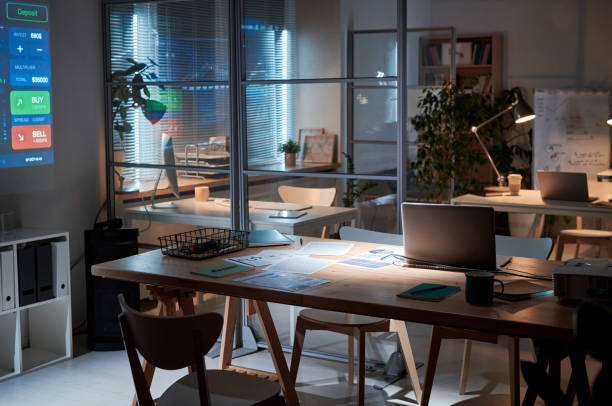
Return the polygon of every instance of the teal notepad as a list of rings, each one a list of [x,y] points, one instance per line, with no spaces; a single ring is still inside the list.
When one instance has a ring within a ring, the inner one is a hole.
[[[397,295],[400,297],[426,300],[439,301],[455,293],[461,289],[457,286],[453,286],[438,284],[426,283],[422,283],[410,289]],[[428,289],[433,288],[439,288],[420,293],[413,293]]]
[[[222,277],[224,276],[242,272],[252,269],[254,267],[245,265],[223,263],[216,265],[208,267],[190,272],[193,274],[206,276],[217,277]]]

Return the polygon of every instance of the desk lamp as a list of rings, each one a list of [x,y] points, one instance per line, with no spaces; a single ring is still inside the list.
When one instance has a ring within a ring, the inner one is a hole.
[[[610,116],[607,121],[607,124],[611,126],[612,126],[612,116]]]
[[[514,102],[506,108],[480,124],[471,128],[471,131],[485,153],[486,156],[497,177],[498,186],[495,191],[503,191],[507,189],[505,176],[501,175],[494,162],[489,152],[479,136],[478,131],[483,127],[497,119],[507,112],[513,109],[514,122],[517,124],[524,123],[533,120],[536,116],[532,108],[516,95],[515,94]]]

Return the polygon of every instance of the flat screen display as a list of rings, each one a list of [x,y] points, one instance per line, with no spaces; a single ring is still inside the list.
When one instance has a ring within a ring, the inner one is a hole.
[[[49,42],[49,9],[47,1],[22,1],[0,0],[0,168],[31,166],[52,164],[54,159],[53,148],[51,90],[51,67]]]

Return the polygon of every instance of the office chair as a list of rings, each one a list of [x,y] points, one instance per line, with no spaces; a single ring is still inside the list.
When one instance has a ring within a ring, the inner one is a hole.
[[[278,187],[279,196],[284,203],[295,203],[316,206],[332,206],[336,195],[336,187],[328,188],[311,188],[299,187],[282,185]],[[327,226],[324,226],[322,230],[321,238],[325,237],[327,230]]]
[[[417,402],[421,399],[421,390],[416,367],[408,334],[406,329],[405,322],[401,321],[329,311],[313,309],[305,309],[300,312],[297,319],[290,373],[290,377],[295,384],[297,376],[300,359],[305,336],[307,330],[320,330],[337,332],[348,336],[348,381],[349,385],[354,385],[354,339],[358,340],[359,353],[358,358],[358,405],[363,405],[365,396],[365,338],[367,332],[396,332],[398,336]],[[342,240],[383,243],[391,244],[397,240],[398,235],[371,231],[350,227],[341,227],[339,232]]]
[[[118,295],[122,313],[118,316],[136,390],[139,406],[198,405],[202,406],[227,405],[236,405],[280,406],[285,404],[280,394],[280,386],[276,383],[260,378],[235,372],[222,370],[206,370],[204,356],[216,342],[223,325],[223,318],[216,313],[186,316],[160,317],[145,314],[138,312],[127,305],[123,295]],[[153,400],[136,350],[158,368],[174,370],[192,366],[195,370],[181,378],[164,391],[160,398]]]

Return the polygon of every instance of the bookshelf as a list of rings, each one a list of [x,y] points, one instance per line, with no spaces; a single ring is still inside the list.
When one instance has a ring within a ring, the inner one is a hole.
[[[503,89],[503,35],[484,35],[458,35],[456,43],[456,68],[455,77],[452,77],[452,72],[450,64],[450,38],[424,36],[419,38],[419,84],[424,86],[441,85],[445,82],[454,81],[460,86],[484,93],[489,93],[495,96],[499,96]]]
[[[70,291],[70,265],[68,233],[33,229],[17,229],[0,234],[0,381],[64,360],[72,358],[72,337]],[[20,287],[19,254],[20,247],[50,243],[52,250],[51,258],[52,276],[52,295],[28,304],[21,303]]]

